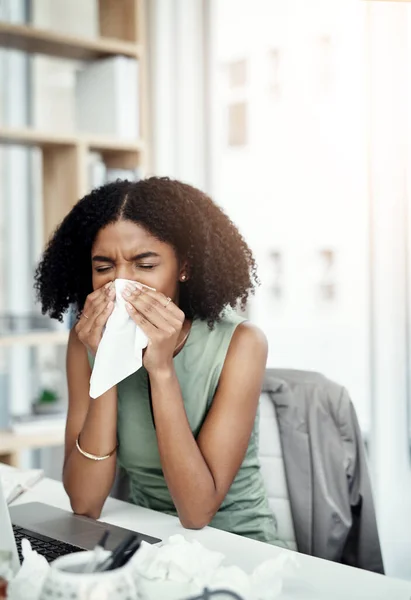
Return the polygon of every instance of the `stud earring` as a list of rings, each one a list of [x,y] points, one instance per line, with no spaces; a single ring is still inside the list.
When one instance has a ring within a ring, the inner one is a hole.
[[[183,283],[186,279],[186,275],[183,274],[181,277],[181,280]]]

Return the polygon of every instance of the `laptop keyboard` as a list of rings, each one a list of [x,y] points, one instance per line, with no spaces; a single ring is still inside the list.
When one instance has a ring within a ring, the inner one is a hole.
[[[61,556],[84,550],[83,548],[71,545],[25,529],[17,526],[13,525],[13,530],[18,550],[20,562],[22,562],[23,558],[21,550],[21,540],[25,538],[29,540],[32,548],[41,555],[45,557],[48,562],[51,562]]]

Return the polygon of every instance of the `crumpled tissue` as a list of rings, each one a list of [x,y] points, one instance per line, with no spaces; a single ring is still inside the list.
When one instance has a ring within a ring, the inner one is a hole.
[[[130,280],[116,279],[114,283],[116,296],[114,309],[107,321],[105,329],[97,351],[90,381],[90,397],[94,399],[100,396],[115,385],[142,367],[142,354],[148,343],[148,338],[141,329],[133,321],[127,311],[125,301],[122,295],[123,290],[128,283],[137,283]]]
[[[8,583],[7,600],[37,600],[39,596],[49,569],[49,565],[45,557],[32,550],[30,542],[24,538],[21,543],[22,545],[23,562],[21,567],[15,577]]]
[[[12,553],[4,550],[0,550],[0,580],[9,581],[13,577],[12,560]]]
[[[169,538],[168,542],[160,546],[153,546],[143,542],[141,548],[132,559],[133,569],[138,577],[139,591],[150,600],[165,598],[171,600],[201,593],[206,586],[209,590],[226,589],[235,592],[247,600],[275,600],[282,591],[282,578],[285,572],[291,573],[298,564],[290,555],[282,554],[277,558],[265,562],[255,569],[251,576],[237,566],[223,566],[225,557],[222,553],[208,550],[197,541],[188,542],[182,535],[176,535]]]
[[[277,558],[266,561],[259,566],[249,575],[237,566],[224,566],[226,558],[222,553],[209,550],[197,541],[188,541],[181,535],[174,535],[161,546],[154,546],[143,542],[139,550],[130,561],[130,566],[140,597],[146,600],[179,600],[201,594],[205,588],[212,590],[229,590],[235,592],[245,600],[276,600],[281,593],[284,577],[294,574],[295,568],[299,566],[296,558],[289,554],[281,553]],[[23,563],[15,578],[9,582],[7,600],[38,600],[50,568],[45,558],[32,550],[29,541],[25,539],[22,542]]]

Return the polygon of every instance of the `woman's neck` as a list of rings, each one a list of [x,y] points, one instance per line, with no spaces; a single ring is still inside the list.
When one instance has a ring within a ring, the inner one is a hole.
[[[175,356],[182,350],[189,336],[191,329],[192,325],[192,321],[188,319],[186,319],[183,324],[177,343],[175,348],[174,355]]]

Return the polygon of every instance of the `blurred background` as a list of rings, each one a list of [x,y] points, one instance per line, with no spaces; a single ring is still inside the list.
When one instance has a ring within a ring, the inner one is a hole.
[[[401,0],[73,0],[0,0],[0,459],[21,466],[41,466],[49,476],[60,478],[66,402],[65,349],[71,315],[61,324],[42,317],[33,292],[33,271],[49,234],[78,198],[110,178],[137,178],[152,173],[180,178],[210,193],[236,223],[256,255],[262,285],[248,307],[248,316],[264,330],[269,340],[269,366],[316,370],[346,386],[353,400],[368,450],[387,574],[411,579],[411,208],[411,3]]]

